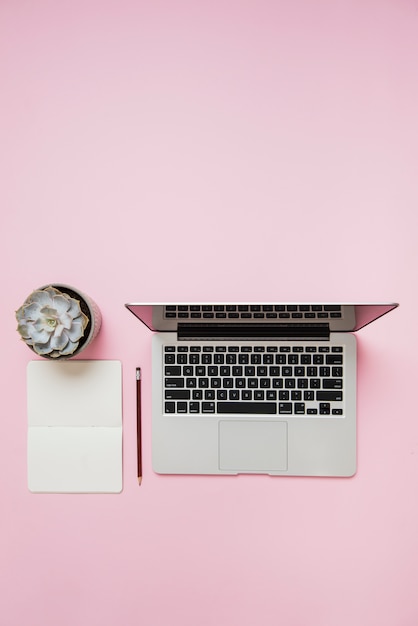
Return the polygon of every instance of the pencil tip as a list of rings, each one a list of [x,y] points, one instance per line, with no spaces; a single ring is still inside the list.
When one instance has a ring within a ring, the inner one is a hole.
[[[141,485],[142,481],[142,477],[138,477],[138,484]]]

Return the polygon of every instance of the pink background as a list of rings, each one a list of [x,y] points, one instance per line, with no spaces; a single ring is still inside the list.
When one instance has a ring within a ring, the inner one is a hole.
[[[1,316],[3,351],[1,370],[0,504],[1,624],[7,626],[225,626],[352,626],[416,626],[418,622],[418,424],[416,404],[417,216],[418,188],[418,5],[416,0],[236,0],[188,1],[1,0],[0,5],[0,78]],[[169,477],[155,475],[151,468],[150,334],[122,305],[130,301],[400,301],[401,308],[359,333],[358,430],[358,473],[353,479]],[[26,488],[26,364],[34,357],[16,335],[14,313],[32,289],[50,281],[69,283],[92,295],[102,310],[104,327],[85,357],[119,359],[123,362],[124,438],[124,489],[121,495],[32,495]],[[143,486],[136,481],[135,405],[135,365],[143,366]]]

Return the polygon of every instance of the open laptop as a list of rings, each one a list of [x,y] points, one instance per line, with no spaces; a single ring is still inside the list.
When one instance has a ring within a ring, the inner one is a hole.
[[[242,473],[305,476],[352,476],[356,471],[356,340],[353,333],[395,308],[398,304],[309,304],[293,303],[247,304],[243,303],[221,304],[132,304],[124,305],[154,333],[152,356],[152,456],[154,472],[166,474],[237,474]]]

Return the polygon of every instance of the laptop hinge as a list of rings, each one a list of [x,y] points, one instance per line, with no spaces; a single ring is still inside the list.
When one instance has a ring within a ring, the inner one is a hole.
[[[271,323],[253,323],[249,324],[243,323],[236,324],[232,323],[224,324],[210,323],[206,324],[194,323],[178,323],[178,340],[215,340],[329,340],[330,332],[328,323],[314,323],[310,324],[306,323],[277,324]]]

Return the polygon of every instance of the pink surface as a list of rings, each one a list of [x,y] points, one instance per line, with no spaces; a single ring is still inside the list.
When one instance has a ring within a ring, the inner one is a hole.
[[[2,426],[0,441],[0,564],[1,624],[8,626],[167,626],[272,626],[278,624],[297,626],[415,626],[418,622],[418,420],[415,406],[417,337],[416,324],[418,117],[418,9],[413,0],[151,2],[74,0],[26,2],[2,0],[0,7],[1,324],[5,330],[1,371]],[[359,332],[358,432],[358,473],[353,479],[162,477],[151,472],[150,334],[122,305],[132,301],[243,301],[400,301],[401,308]],[[32,355],[15,333],[14,311],[33,288],[50,281],[69,283],[92,295],[102,310],[103,326],[86,357],[121,359],[124,373],[124,489],[121,495],[30,495],[26,479],[26,366]],[[143,484],[139,489],[136,478],[135,409],[135,365],[143,367]]]

